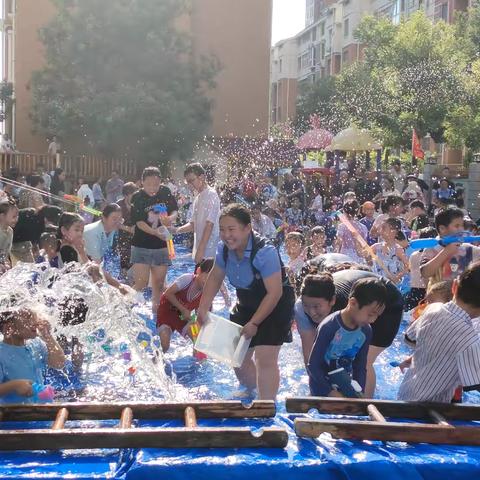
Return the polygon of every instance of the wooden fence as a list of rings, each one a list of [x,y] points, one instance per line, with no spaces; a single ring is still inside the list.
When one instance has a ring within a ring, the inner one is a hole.
[[[109,178],[113,170],[118,172],[121,177],[127,180],[136,180],[140,173],[136,162],[132,160],[123,160],[103,158],[91,155],[78,155],[74,156],[64,155],[57,155],[57,157],[45,154],[23,153],[13,153],[9,154],[0,154],[0,169],[3,174],[11,167],[17,167],[22,174],[27,174],[37,171],[39,165],[43,165],[46,171],[50,171],[58,167],[64,168],[68,176],[74,178],[83,177],[89,180],[96,180],[101,177],[105,179]]]

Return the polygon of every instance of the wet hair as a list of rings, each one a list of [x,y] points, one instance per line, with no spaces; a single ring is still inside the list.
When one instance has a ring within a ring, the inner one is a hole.
[[[359,202],[356,200],[352,200],[345,203],[344,202],[343,209],[344,213],[350,216],[354,216],[358,214],[359,208]]]
[[[112,203],[105,206],[102,211],[102,215],[104,218],[108,218],[112,213],[116,212],[120,212],[122,211],[120,206],[115,203]]]
[[[316,226],[312,228],[310,232],[312,236],[313,235],[325,235],[325,228],[322,226]]]
[[[459,218],[464,218],[464,213],[461,209],[457,208],[445,208],[445,209],[438,211],[435,216],[434,220],[435,226],[438,232],[440,226],[448,227],[453,221]]]
[[[419,209],[425,210],[425,204],[420,200],[414,200],[409,204],[409,208],[411,209],[416,208],[421,208]]]
[[[480,262],[476,262],[467,267],[459,277],[457,286],[456,297],[466,304],[476,308],[480,308],[480,297],[479,293],[480,289]]]
[[[350,293],[349,298],[355,298],[358,304],[359,308],[376,303],[382,306],[386,304],[387,296],[387,291],[384,280],[377,278],[364,278],[366,279],[361,279],[355,282]]]
[[[45,248],[45,246],[49,245],[53,246],[57,246],[57,244],[58,240],[55,234],[50,232],[45,232],[40,235],[39,241],[39,245],[41,249]]]
[[[60,321],[63,326],[72,326],[79,325],[85,322],[86,318],[89,308],[84,299],[76,295],[71,295],[64,298],[58,305],[60,312]]]
[[[213,258],[205,258],[207,259],[203,259],[198,266],[198,269],[199,267],[201,273],[209,273],[212,269],[214,265],[214,261],[215,262]]]
[[[346,270],[372,271],[370,267],[364,264],[360,264],[353,262],[339,262],[341,263],[336,263],[332,265],[328,265],[324,267],[324,270],[332,274],[338,272]]]
[[[142,181],[149,177],[156,177],[161,178],[161,174],[160,170],[156,167],[151,166],[145,168],[142,173]]]
[[[57,234],[57,239],[63,239],[63,235],[61,229],[63,227],[68,230],[76,223],[81,222],[79,223],[84,223],[83,218],[79,215],[75,213],[68,212],[64,212],[60,217],[58,225]]]
[[[35,187],[42,183],[45,183],[45,180],[39,175],[31,175],[27,177],[27,182],[30,186]]]
[[[388,213],[389,209],[394,206],[402,205],[403,201],[402,197],[395,195],[388,195],[385,200],[382,204],[382,210],[384,213]]]
[[[138,190],[138,188],[135,183],[131,182],[128,182],[124,184],[122,188],[122,193],[125,197],[126,196],[130,195],[134,193]]]
[[[425,238],[435,238],[437,235],[437,230],[433,227],[427,227],[423,228],[418,231],[419,237],[420,239]]]
[[[396,218],[387,218],[384,223],[384,225],[387,225],[393,229],[397,230],[397,232],[401,231],[402,225],[400,220]]]
[[[62,210],[60,207],[51,205],[45,205],[38,210],[37,217],[42,223],[46,220],[54,225],[58,225],[60,218],[62,214]]]
[[[205,175],[206,174],[205,170],[201,164],[199,163],[193,163],[188,165],[184,171],[184,176],[188,175],[189,174],[193,174],[197,176]]]
[[[335,286],[332,275],[326,272],[324,272],[314,275],[310,274],[305,277],[301,289],[301,295],[304,296],[319,298],[323,298],[329,301],[332,300],[335,295]]]
[[[0,203],[0,215],[2,214],[6,215],[9,211],[10,210],[14,208],[18,208],[14,201],[12,200],[6,200],[1,202]]]
[[[398,230],[396,236],[395,235],[395,240],[402,242],[407,240],[407,238],[405,234],[402,230]]]
[[[452,280],[444,280],[428,284],[426,295],[432,294],[434,293],[442,296],[442,299],[444,303],[451,301],[453,297],[452,288]]]
[[[220,219],[227,216],[232,217],[240,223],[245,226],[251,224],[251,215],[248,209],[244,206],[238,203],[232,203],[223,208],[220,214]]]
[[[293,240],[298,242],[302,244],[300,245],[304,245],[305,243],[305,239],[304,235],[299,232],[291,232],[287,234],[285,238],[285,242],[287,242],[289,240]]]

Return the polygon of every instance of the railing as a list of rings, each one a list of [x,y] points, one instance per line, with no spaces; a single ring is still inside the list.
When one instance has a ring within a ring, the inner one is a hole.
[[[68,176],[72,176],[76,178],[83,177],[92,180],[96,180],[101,177],[105,179],[109,177],[112,171],[118,172],[122,178],[126,179],[133,180],[138,178],[138,167],[136,162],[132,160],[123,160],[104,158],[91,155],[78,155],[74,156],[64,155],[60,155],[54,156],[46,154],[22,153],[0,154],[0,169],[3,174],[11,167],[17,167],[22,174],[28,174],[37,171],[39,165],[43,165],[46,171],[50,171],[54,169],[58,166],[64,169]]]

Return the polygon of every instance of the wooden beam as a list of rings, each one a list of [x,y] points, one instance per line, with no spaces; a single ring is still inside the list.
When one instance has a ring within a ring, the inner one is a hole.
[[[131,428],[133,420],[133,413],[131,407],[127,407],[122,410],[122,411],[119,424],[119,428],[122,429],[127,429]]]
[[[136,419],[183,419],[185,410],[189,406],[194,407],[197,418],[255,418],[274,417],[276,413],[275,403],[271,401],[255,401],[250,405],[244,405],[238,401],[222,401],[218,402],[161,403],[145,402],[113,403],[77,403],[32,405],[27,404],[13,405],[2,405],[0,409],[4,414],[4,421],[33,421],[54,420],[59,408],[66,407],[69,411],[69,420],[93,420],[118,419],[125,408],[131,408]]]
[[[382,422],[386,422],[385,418],[380,412],[375,405],[369,404],[367,407],[367,411],[372,421]]]
[[[286,398],[286,405],[287,412],[294,413],[307,413],[312,409],[316,409],[321,413],[339,415],[367,416],[368,412],[367,408],[370,404],[375,406],[386,417],[421,419],[429,418],[429,410],[434,410],[449,419],[454,420],[480,420],[480,406],[437,403],[406,402],[382,400],[360,399],[345,399],[325,397],[303,397],[299,398]]]
[[[68,409],[63,407],[58,410],[55,420],[52,425],[52,430],[60,430],[64,428],[65,424],[68,419],[69,415]]]
[[[431,409],[428,412],[430,417],[431,417],[436,424],[444,426],[451,426],[451,424],[440,414],[436,411]]]
[[[461,426],[457,427],[449,427],[427,424],[411,424],[392,422],[385,423],[369,421],[337,420],[310,420],[298,418],[295,421],[295,431],[299,437],[315,438],[325,432],[329,433],[334,437],[339,439],[362,440],[397,441],[415,443],[447,444],[462,445],[480,445],[480,427]]]
[[[115,428],[76,429],[52,430],[48,429],[37,430],[0,431],[0,450],[10,451],[17,450],[47,450],[70,449],[121,448],[230,448],[255,447],[284,448],[288,441],[288,435],[285,429],[274,427],[264,428],[260,434],[254,433],[248,428],[205,428],[196,429],[178,428],[143,428],[122,430]]]
[[[195,411],[193,407],[190,406],[185,409],[184,415],[185,421],[185,427],[190,428],[196,428],[198,425]]]

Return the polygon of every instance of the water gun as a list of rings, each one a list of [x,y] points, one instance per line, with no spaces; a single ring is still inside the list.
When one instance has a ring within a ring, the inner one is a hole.
[[[63,197],[64,199],[74,203],[78,204],[79,208],[82,210],[95,216],[102,216],[102,212],[91,207],[84,205],[83,199],[77,196],[65,194]]]
[[[189,324],[190,331],[192,338],[194,345],[198,337],[200,331],[200,327],[197,321],[197,317],[195,313],[194,312],[191,316],[191,320]],[[194,350],[194,357],[199,360],[203,360],[207,358],[207,357],[208,356],[203,353],[196,350]]]
[[[173,238],[170,232],[168,232],[168,236],[166,241],[169,257],[170,260],[174,259],[176,255],[175,254],[175,250],[173,242]],[[165,205],[154,205],[153,209],[155,213],[159,213],[161,217],[167,217],[168,215],[167,209]]]
[[[480,242],[480,236],[474,236],[469,232],[460,232],[459,234],[442,237],[419,239],[414,240],[410,242],[410,246],[413,250],[417,250],[429,248],[433,248],[437,246],[441,246],[444,247],[450,244],[457,243],[471,243]]]
[[[36,383],[32,384],[33,398],[33,403],[47,403],[52,402],[55,396],[55,392],[54,388],[50,385],[44,385]]]
[[[337,388],[338,391],[347,398],[363,398],[362,389],[358,382],[352,379],[350,375],[346,371],[343,367],[342,367],[335,370],[328,372],[329,377],[331,385]]]

